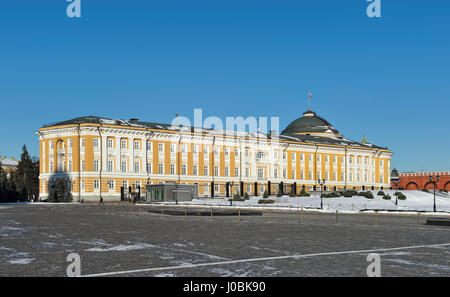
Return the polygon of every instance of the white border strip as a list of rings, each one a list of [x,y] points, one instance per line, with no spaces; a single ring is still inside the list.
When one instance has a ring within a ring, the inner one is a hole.
[[[176,266],[160,267],[143,269],[129,270],[125,271],[109,272],[93,274],[82,275],[82,277],[92,277],[107,276],[125,274],[145,272],[167,270],[201,267],[207,266],[222,265],[250,262],[263,261],[284,259],[293,258],[301,258],[319,256],[336,255],[347,254],[366,253],[379,252],[399,250],[409,249],[426,248],[435,247],[450,246],[450,243],[442,243],[444,244],[421,245],[409,246],[393,248],[387,248],[367,250],[358,250],[350,251],[332,252],[305,254],[301,255],[301,254],[286,256],[267,257],[261,258],[244,259],[205,263],[204,263]]]

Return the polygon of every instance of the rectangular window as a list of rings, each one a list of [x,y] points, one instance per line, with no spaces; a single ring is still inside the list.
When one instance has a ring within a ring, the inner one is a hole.
[[[94,182],[94,189],[97,189],[95,190],[99,189],[99,180],[95,179]]]
[[[158,173],[160,174],[164,174],[164,165],[163,164],[159,164],[158,169]]]
[[[68,142],[68,148],[72,148],[72,139],[69,139]]]
[[[304,161],[304,154],[302,154],[304,153],[300,154],[300,161]]]
[[[50,141],[50,149],[53,150],[54,148],[54,141]],[[84,140],[84,139],[83,138],[83,140]]]
[[[108,185],[109,185],[109,189],[112,190],[114,189],[114,180],[109,180]]]
[[[204,166],[204,176],[208,176],[209,174],[209,167],[208,166]]]
[[[127,172],[127,163],[126,161],[122,161],[121,164],[121,172]]]
[[[291,154],[292,162],[296,162],[296,154],[294,153]]]
[[[229,173],[229,169],[230,168],[226,167],[224,169],[225,173],[224,171],[226,177],[227,177]]]
[[[134,150],[139,150],[140,148],[140,142],[136,140],[134,142]]]
[[[214,170],[214,174],[215,176],[219,176],[219,166],[215,166]]]
[[[99,160],[94,160],[93,165],[95,173],[96,172],[100,171],[99,170]]]
[[[127,180],[123,180],[122,183],[123,188],[126,190],[128,190],[128,184]]]
[[[198,167],[199,166],[195,165],[193,167],[193,175],[196,176],[198,175]]]
[[[107,166],[108,170],[108,172],[113,172],[113,160],[108,160]]]
[[[67,161],[69,162],[68,165],[68,171],[71,172],[72,170],[72,160]]]
[[[85,146],[85,138],[82,138],[81,141],[81,147],[84,148]],[[52,145],[51,144],[51,149],[53,149],[53,143],[51,143]]]
[[[204,154],[207,155],[209,152],[209,147],[208,146],[204,146],[203,149]]]
[[[81,189],[84,190],[85,188],[85,181],[83,180],[81,180]]]
[[[274,169],[274,178],[278,178],[278,170],[276,169]]]
[[[225,148],[224,150],[224,154],[226,157],[229,156],[229,148]]]
[[[109,148],[113,148],[113,139],[108,139],[107,143],[108,147]]]
[[[152,163],[147,163],[147,173],[151,174],[152,172]]]
[[[310,163],[311,162],[313,161],[313,155],[311,154],[309,154],[308,158]]]
[[[304,180],[304,172],[302,169],[300,172],[300,179],[303,180]]]
[[[123,139],[121,141],[121,149],[126,149],[127,147],[127,141]]]
[[[170,174],[173,175],[175,174],[175,165],[174,164],[170,164]]]
[[[134,164],[134,171],[135,173],[139,173],[140,169],[140,164],[139,164],[140,162],[139,161],[135,161]]]
[[[291,175],[291,179],[295,179],[296,177],[295,178],[296,174],[295,170],[292,170]]]
[[[285,152],[283,152],[283,160],[286,160],[287,158],[287,153]]]
[[[283,170],[283,178],[286,179],[286,170]]]
[[[182,175],[186,175],[187,174],[186,165],[182,165],[181,170],[182,172],[181,173]]]
[[[215,156],[219,156],[219,148],[215,148],[214,151]]]
[[[311,180],[313,180],[313,175],[311,171],[309,171],[308,175],[308,179]]]
[[[146,147],[148,151],[152,151],[152,142],[148,141],[146,144]]]
[[[94,148],[98,148],[99,146],[99,139],[98,138],[94,138],[93,140],[93,144]]]
[[[239,175],[239,167],[235,167],[235,177],[238,177]]]
[[[249,175],[249,168],[245,168],[245,176],[248,177],[249,177],[250,173]]]
[[[195,145],[193,147],[193,152],[196,156],[198,153],[198,147],[199,146]]]
[[[83,171],[84,173],[85,169],[85,162],[83,159],[81,162],[81,171]]]

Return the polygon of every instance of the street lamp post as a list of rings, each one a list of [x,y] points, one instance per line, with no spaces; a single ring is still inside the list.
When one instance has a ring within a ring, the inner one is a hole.
[[[436,186],[437,182],[439,182],[440,177],[438,174],[436,177],[436,180],[433,180],[433,176],[429,176],[429,179],[432,184],[433,182],[434,188],[434,199],[433,208],[433,212],[436,212],[436,198],[435,194]]]
[[[320,209],[323,209],[323,205],[322,194],[322,186],[325,184],[326,180],[327,179],[320,180],[319,178],[317,181],[320,186],[321,192],[320,196],[321,200],[321,204]]]
[[[395,191],[396,201],[395,203],[397,207],[398,205],[398,197],[397,193],[399,182],[398,180],[393,180],[392,182],[395,187],[396,193]]]

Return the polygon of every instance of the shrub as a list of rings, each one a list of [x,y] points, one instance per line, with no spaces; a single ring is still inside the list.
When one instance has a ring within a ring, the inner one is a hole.
[[[245,199],[239,196],[239,194],[234,194],[232,200],[235,201],[244,201]]]
[[[311,195],[304,190],[306,189],[302,189],[300,192],[299,196],[302,197],[308,197]]]
[[[249,200],[249,196],[247,192],[245,192],[244,197],[245,200]]]
[[[341,196],[346,197],[350,197],[355,196],[359,194],[355,189],[350,189],[352,190],[346,190],[342,192],[341,191]]]
[[[295,189],[292,189],[289,194],[290,197],[295,197],[296,195],[295,191],[293,190]]]
[[[281,190],[278,190],[277,195],[277,197],[282,197],[282,193]]]
[[[258,204],[271,204],[275,202],[274,200],[270,199],[260,199],[258,202]]]
[[[421,191],[429,193],[427,192],[429,192],[428,189],[423,189]]]
[[[267,190],[265,190],[263,194],[263,198],[268,198],[269,196]]]
[[[386,194],[382,191],[380,191],[376,194],[379,196],[385,196]]]
[[[359,192],[358,195],[361,196],[362,196],[369,199],[373,199],[374,197],[372,192],[368,191],[364,192]]]
[[[340,197],[341,195],[339,193],[335,192],[330,192],[332,193],[325,193],[321,195],[321,197],[326,198]]]
[[[398,195],[397,193],[397,198],[400,200],[406,200],[406,195],[402,194],[404,193],[398,192],[397,191]]]
[[[385,200],[390,200],[391,198],[392,197],[388,194],[386,195],[384,195],[383,198]]]

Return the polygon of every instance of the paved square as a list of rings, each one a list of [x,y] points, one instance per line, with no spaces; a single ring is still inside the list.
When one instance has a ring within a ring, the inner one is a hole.
[[[140,212],[128,205],[116,206],[99,206],[91,204],[76,204],[46,205],[0,205],[0,276],[66,276],[67,258],[68,253],[78,253],[81,258],[81,275],[141,276],[330,276],[366,276],[367,255],[373,251],[381,255],[381,276],[450,276],[450,228],[421,225],[419,229],[416,216],[385,215],[376,218],[374,214],[359,214],[339,215],[337,225],[335,214],[303,213],[303,224],[300,224],[300,212],[266,212],[261,216],[242,216],[240,222],[237,216],[175,216],[148,212],[144,206]]]

